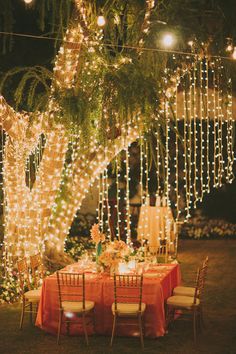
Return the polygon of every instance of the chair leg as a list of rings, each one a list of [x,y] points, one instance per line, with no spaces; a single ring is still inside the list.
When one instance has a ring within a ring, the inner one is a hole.
[[[203,310],[201,306],[199,309],[199,318],[200,326],[201,328],[205,328],[205,324],[203,314]]]
[[[68,337],[70,334],[70,323],[68,322],[66,322],[66,330]]]
[[[36,303],[35,312],[34,320],[34,324],[35,324],[37,316],[38,311],[38,307],[39,303]]]
[[[59,317],[58,327],[57,338],[57,344],[59,344],[60,337],[61,327],[63,313],[64,312],[60,310]]]
[[[86,342],[87,346],[89,344],[88,339],[87,329],[85,319],[85,315],[83,312],[82,317],[82,322],[85,335]]]
[[[143,331],[142,324],[143,326],[142,321],[142,317],[140,314],[138,317],[139,326],[140,334],[140,338],[142,349],[144,348],[143,333]]]
[[[30,323],[32,326],[33,320],[33,305],[31,301],[29,307],[30,305]]]
[[[113,322],[112,334],[111,339],[110,346],[114,345],[113,344],[114,337],[115,333],[116,325],[116,319],[117,321],[116,315],[114,315]]]
[[[25,300],[23,296],[22,305],[21,314],[20,325],[20,329],[22,329],[24,319],[25,311]]]
[[[167,305],[166,318],[166,330],[168,330],[170,324],[174,321],[175,313],[175,309]]]
[[[96,326],[95,312],[95,309],[93,309],[92,315],[92,319],[94,330],[94,332],[96,332],[96,328],[95,330]]]
[[[197,327],[196,329],[197,325],[197,314],[195,308],[193,311],[193,327],[194,337],[194,341],[196,344],[197,334]]]

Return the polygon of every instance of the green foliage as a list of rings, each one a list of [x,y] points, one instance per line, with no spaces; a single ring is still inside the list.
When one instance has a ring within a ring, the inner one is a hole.
[[[66,239],[65,246],[65,251],[76,261],[78,261],[84,254],[90,253],[94,251],[95,252],[94,248],[94,244],[90,239],[81,237],[73,236],[75,237],[69,237]]]
[[[38,110],[43,110],[48,99],[50,92],[50,83],[52,79],[52,73],[47,69],[43,67],[39,66],[33,67],[25,67],[23,68],[17,67],[9,71],[3,75],[0,84],[0,92],[2,91],[11,85],[14,86],[17,79],[20,79],[14,92],[14,97],[15,105],[16,109]]]
[[[222,219],[210,219],[202,217],[197,217],[197,216],[190,219],[186,224],[182,225],[180,232],[180,238],[204,239],[225,238],[230,238],[235,239],[236,235],[236,224],[234,224]]]
[[[4,273],[3,267],[1,267],[0,272],[0,303],[8,302],[7,303],[13,302],[17,300],[19,296],[19,285],[18,280],[17,273],[15,269],[14,268],[11,274],[10,274],[6,277]]]

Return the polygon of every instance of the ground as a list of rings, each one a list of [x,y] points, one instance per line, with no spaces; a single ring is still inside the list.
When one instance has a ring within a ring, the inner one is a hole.
[[[209,258],[209,268],[207,282],[204,295],[205,309],[205,330],[199,335],[197,345],[194,344],[192,336],[192,323],[182,318],[178,319],[165,337],[156,339],[145,339],[145,346],[144,353],[190,354],[200,353],[213,354],[236,354],[236,307],[235,303],[236,287],[236,240],[181,240],[179,244],[179,260],[181,267],[183,282],[190,285],[194,279],[196,268],[207,254]],[[142,353],[138,338],[115,338],[113,349],[109,347],[109,337],[96,336],[90,337],[90,344],[87,348],[83,337],[61,337],[61,343],[58,347],[55,336],[44,333],[40,329],[30,326],[26,319],[23,330],[19,331],[20,308],[19,304],[0,306],[0,354],[50,354],[63,353],[68,354],[81,353],[100,354],[105,353],[122,354]]]

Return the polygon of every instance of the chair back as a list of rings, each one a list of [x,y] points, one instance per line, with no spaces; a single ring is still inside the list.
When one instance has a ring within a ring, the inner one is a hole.
[[[27,291],[28,290],[31,288],[29,274],[26,258],[22,258],[24,259],[18,261],[17,264],[18,274],[20,289],[20,294],[23,295],[27,287]]]
[[[203,262],[202,266],[198,269],[197,274],[195,291],[194,298],[194,305],[196,302],[198,297],[199,300],[202,296],[204,289],[207,272],[208,268],[208,263],[209,259],[207,256]]]
[[[83,273],[68,273],[60,271],[58,271],[57,273],[56,271],[57,278],[58,292],[60,308],[62,308],[62,302],[67,301],[73,302],[77,302],[79,301],[83,303],[83,309],[85,309],[85,274]]]
[[[206,278],[207,275],[208,265],[209,260],[208,255],[203,262],[201,269],[200,267],[198,282],[198,297],[200,298],[202,295],[204,290]]]
[[[139,311],[141,312],[142,297],[143,281],[143,275],[120,275],[114,274],[114,295],[115,311],[117,311],[117,303],[138,303],[139,305]]]
[[[45,272],[40,253],[37,254],[32,256],[30,256],[30,261],[32,276],[35,288],[39,286],[41,281],[44,277]]]
[[[149,251],[151,254],[156,256],[158,261],[159,262],[163,263],[167,263],[168,259],[169,251],[169,242],[165,239],[161,240],[160,239],[160,244],[158,248],[155,246],[149,246]]]

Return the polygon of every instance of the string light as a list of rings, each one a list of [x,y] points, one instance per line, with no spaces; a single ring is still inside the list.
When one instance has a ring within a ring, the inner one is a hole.
[[[233,50],[232,57],[235,61],[236,59],[236,48],[235,46]]]
[[[120,190],[119,186],[120,172],[120,167],[118,158],[116,155],[116,203],[117,221],[117,225],[116,229],[119,241],[120,239],[120,224],[121,220],[120,218],[121,214],[119,206],[120,204]]]
[[[129,157],[129,147],[126,148],[125,153],[126,173],[126,195],[125,199],[126,201],[126,225],[125,229],[127,234],[126,237],[126,243],[129,245],[131,245],[131,228],[130,209],[130,191],[129,193],[130,187],[130,176]]]
[[[103,18],[105,17],[101,15],[99,16],[98,16],[97,20],[97,24],[100,28],[101,27],[105,26],[106,22],[105,18]]]
[[[197,106],[196,87],[196,79],[197,68],[196,63],[194,63],[193,70],[193,79],[192,83],[193,91],[193,147],[194,151],[193,152],[193,156],[194,178],[193,195],[194,193],[194,208],[196,208],[196,204],[198,199],[198,190],[197,186],[198,176],[197,178],[198,170],[197,164],[198,150],[198,140],[197,121]]]
[[[126,154],[126,200],[127,244],[131,243],[130,218],[130,162],[128,146],[132,142],[138,139],[140,127],[132,125],[121,127],[122,135],[113,141],[108,142],[106,148],[99,145],[94,134],[83,148],[80,144],[81,135],[67,137],[63,127],[59,125],[50,130],[48,121],[53,121],[54,115],[59,109],[53,98],[54,88],[65,89],[73,88],[80,52],[81,45],[85,44],[92,54],[94,48],[88,38],[86,31],[82,25],[86,20],[86,13],[81,1],[77,0],[81,22],[70,26],[66,33],[63,45],[60,49],[56,61],[54,72],[54,80],[51,90],[52,94],[46,112],[38,116],[39,123],[34,127],[35,131],[29,139],[25,134],[28,128],[29,115],[23,113],[18,114],[6,104],[4,100],[0,95],[0,113],[2,128],[7,131],[4,156],[0,155],[4,163],[3,173],[5,178],[4,191],[5,236],[4,265],[9,271],[13,265],[13,255],[18,257],[29,256],[38,251],[39,247],[45,247],[45,242],[55,247],[56,251],[63,251],[63,242],[73,219],[91,185],[100,174],[98,219],[103,232],[104,209],[107,209],[108,221],[108,229],[110,224],[110,216],[108,192],[108,178],[107,167],[112,158],[125,148]],[[194,88],[184,94],[184,144],[186,203],[187,216],[189,215],[192,184],[191,130],[192,120],[196,115],[196,73]],[[214,171],[217,167],[217,183],[221,184],[221,178],[223,171],[223,106],[221,84],[223,80],[222,71],[218,72],[215,82],[213,102],[214,110],[216,114],[214,140],[216,154],[214,158]],[[200,145],[200,199],[206,190],[203,178],[204,173],[203,162],[207,161],[207,169],[210,159],[208,138],[204,142],[203,123],[203,85],[205,81],[205,92],[209,86],[207,77],[208,71],[207,67],[204,74],[204,61],[197,62],[200,87],[200,142],[194,146],[194,164],[198,162],[196,153]],[[171,153],[169,144],[171,111],[170,106],[171,97],[167,96],[164,109],[166,114],[164,167],[165,173],[164,183],[167,206],[170,206],[170,170],[169,161]],[[146,202],[149,206],[149,157],[148,145],[141,132],[140,142],[140,176],[141,198],[143,203],[143,177],[145,177]],[[228,147],[227,175],[228,181],[232,181],[233,176],[232,165],[234,158],[233,148],[232,93],[228,93]],[[33,184],[32,176],[30,172],[32,155],[36,162],[35,166],[36,179],[31,190],[25,184],[25,156],[29,156],[27,166],[29,187]],[[157,196],[160,195],[160,155],[161,137],[157,134]],[[176,145],[175,154],[177,209],[178,205],[178,172],[179,168],[178,163],[179,148],[177,134],[175,139]],[[155,1],[147,1],[148,7],[143,34],[149,30],[149,17]],[[72,162],[65,167],[65,158],[68,146],[72,148]],[[179,85],[176,85],[176,126],[178,131],[178,113],[181,104],[177,98]],[[119,169],[117,169],[117,211],[119,216]],[[68,202],[61,197],[64,186],[69,188]],[[38,144],[38,138],[43,139],[41,134],[45,134],[45,144]],[[91,69],[86,61],[83,70],[89,73]],[[191,119],[188,123],[188,107],[191,111]],[[196,182],[198,169],[195,167],[194,181]],[[107,120],[108,114],[104,106],[104,118]],[[197,130],[194,122],[194,133],[197,138]],[[204,97],[210,105],[208,94]],[[91,64],[96,69],[96,61]],[[119,234],[119,217],[118,219],[118,236]],[[195,103],[192,109],[192,98]],[[206,115],[209,116],[209,105]],[[166,44],[170,45],[170,37]],[[2,150],[4,140],[2,135]]]
[[[162,39],[161,41],[164,47],[168,47],[166,48],[172,47],[175,41],[174,37],[171,33],[167,33],[165,34],[164,34]]]
[[[176,128],[175,137],[175,185],[176,201],[175,205],[176,209],[176,220],[178,220],[180,216],[179,199],[180,199],[179,192],[179,140],[179,127],[178,108],[178,95],[179,79],[176,84],[175,91],[174,111],[175,121],[175,130]]]

